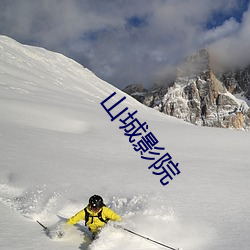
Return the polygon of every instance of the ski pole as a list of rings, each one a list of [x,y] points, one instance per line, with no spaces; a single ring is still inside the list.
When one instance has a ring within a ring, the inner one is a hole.
[[[37,223],[43,227],[45,229],[43,230],[48,230],[48,228],[42,224],[42,223],[37,220]]]
[[[155,243],[164,247],[168,248],[172,250],[179,250],[179,248],[174,248],[166,245],[157,241],[156,241],[144,236],[130,230],[125,228],[121,228],[124,230],[130,233],[138,236],[147,240]]]

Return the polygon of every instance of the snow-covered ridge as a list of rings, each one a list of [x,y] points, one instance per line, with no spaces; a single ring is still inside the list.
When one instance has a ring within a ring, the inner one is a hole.
[[[14,91],[27,94],[35,94],[39,87],[40,87],[44,90],[48,89],[48,91],[55,89],[60,92],[64,92],[68,90],[77,94],[85,93],[98,99],[98,95],[102,94],[106,95],[105,86],[109,84],[96,77],[97,81],[96,84],[91,84],[91,80],[95,75],[90,71],[74,61],[58,53],[48,51],[42,48],[24,45],[21,44],[7,37],[1,36],[0,42],[1,68],[1,84]],[[14,81],[8,82],[8,75],[13,75],[14,79],[21,80],[15,83]],[[91,91],[87,92],[89,87]],[[112,89],[112,85],[108,87]],[[93,93],[95,90],[95,96]]]
[[[120,92],[119,90],[97,77],[90,71],[74,61],[58,53],[53,53],[42,48],[23,45],[7,37],[1,36],[0,43],[0,74],[1,72],[0,84],[2,96],[2,103],[0,108],[3,112],[7,106],[10,111],[1,118],[10,120],[13,119],[21,124],[55,130],[76,133],[82,133],[90,127],[86,121],[72,118],[73,111],[65,106],[64,112],[55,106],[51,107],[48,103],[54,103],[64,100],[67,102],[67,96],[69,93],[76,98],[81,99],[81,103],[87,103],[100,102],[111,93],[115,91]],[[132,98],[128,97],[126,101],[127,104],[138,105]],[[20,104],[22,107],[22,113],[20,113]],[[19,97],[17,101],[13,96]],[[31,107],[30,101],[34,102]],[[95,78],[95,84],[92,83]],[[21,96],[22,102],[19,101]],[[115,99],[120,97],[113,97]]]
[[[211,250],[216,248],[221,250],[248,249],[250,244],[249,239],[249,224],[246,219],[249,213],[249,134],[238,131],[203,128],[190,125],[146,107],[109,84],[101,80],[88,70],[64,56],[39,48],[22,45],[9,38],[0,36],[0,43],[0,199],[1,225],[0,248],[7,250],[11,249],[53,249],[112,250],[163,249],[158,246],[129,234],[110,225],[103,230],[98,240],[91,244],[85,235],[86,229],[83,222],[71,229],[63,240],[49,239],[36,222],[37,218],[51,228],[58,224],[59,216],[67,218],[80,210],[87,204],[89,196],[96,193],[102,195],[106,204],[123,217],[122,225],[136,232],[171,246],[180,247],[186,250]],[[118,93],[114,97],[118,100],[126,95],[126,100],[120,104],[122,108],[128,107],[130,111],[138,110],[137,116],[141,122],[147,122],[149,128],[180,165],[181,174],[171,180],[167,186],[161,185],[159,178],[148,169],[149,161],[141,159],[120,128],[119,120],[113,122],[99,103],[114,92]]]

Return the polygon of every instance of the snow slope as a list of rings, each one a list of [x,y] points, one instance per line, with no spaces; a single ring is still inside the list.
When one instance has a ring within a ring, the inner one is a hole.
[[[57,215],[68,218],[84,207],[87,203],[89,196],[96,193],[102,195],[107,205],[113,209],[123,217],[123,226],[138,233],[173,247],[180,247],[186,250],[223,250],[250,249],[250,230],[249,215],[250,207],[249,194],[250,185],[249,150],[250,136],[248,132],[199,127],[188,124],[145,107],[114,87],[98,78],[91,72],[75,62],[61,55],[39,48],[22,45],[7,37],[0,36],[0,201],[1,220],[0,249],[44,249],[137,250],[163,249],[157,245],[109,225],[100,233],[100,238],[91,244],[85,235],[83,223],[68,230],[63,239],[50,239],[36,222],[38,220],[53,228],[56,223],[63,223]],[[139,152],[135,152],[123,130],[118,128],[123,124],[118,119],[112,122],[100,103],[114,92],[117,94],[111,100],[116,102],[126,95],[126,100],[118,105],[122,109],[128,106],[129,112],[138,111],[135,116],[141,123],[147,122],[150,131],[157,137],[160,146],[170,153],[174,161],[179,163],[180,174],[175,176],[165,187],[160,182],[160,176],[154,175],[148,168],[152,161],[141,159]]]

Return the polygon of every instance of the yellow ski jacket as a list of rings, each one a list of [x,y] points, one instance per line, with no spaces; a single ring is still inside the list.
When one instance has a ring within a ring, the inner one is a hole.
[[[121,217],[112,210],[109,208],[105,206],[103,206],[99,211],[95,212],[91,211],[88,207],[85,208],[89,214],[89,216],[88,221],[85,221],[86,224],[92,233],[95,233],[107,223],[103,222],[109,220],[121,222]],[[85,210],[83,209],[73,216],[67,221],[67,224],[69,224],[73,225],[82,220],[85,220]],[[100,220],[98,217],[98,213],[99,215],[101,210],[101,218],[104,220],[104,221]]]

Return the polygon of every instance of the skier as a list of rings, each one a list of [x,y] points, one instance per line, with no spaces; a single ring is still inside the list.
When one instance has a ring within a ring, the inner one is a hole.
[[[85,220],[85,224],[89,229],[92,233],[92,238],[94,239],[97,235],[102,227],[106,226],[105,225],[109,220],[121,222],[121,217],[109,208],[105,206],[105,205],[101,196],[97,195],[94,195],[89,198],[89,203],[86,207],[70,218],[67,222],[67,224],[73,225],[80,221],[81,220]]]

